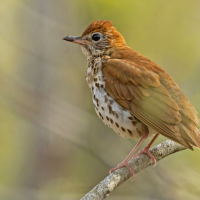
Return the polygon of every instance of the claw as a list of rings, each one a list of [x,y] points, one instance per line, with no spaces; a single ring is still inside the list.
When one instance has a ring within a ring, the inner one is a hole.
[[[132,181],[135,179],[135,176],[133,171],[130,167],[128,163],[129,162],[123,161],[122,163],[118,164],[118,166],[114,168],[110,169],[109,174],[110,174],[114,171],[123,167],[127,167],[130,173],[133,178]]]
[[[149,147],[148,146],[146,147],[142,150],[139,151],[138,154],[135,155],[131,158],[134,158],[140,155],[140,154],[147,153],[145,154],[149,155],[149,157],[153,160],[154,164],[153,168],[154,167],[155,167],[157,162],[154,156],[150,154],[152,153],[149,152]]]
[[[156,159],[150,154],[149,149],[152,144],[158,136],[160,134],[156,134],[148,145],[148,146],[143,149],[144,150],[139,151],[139,153],[134,156],[133,155],[135,152],[142,142],[148,137],[149,133],[148,131],[140,140],[132,150],[123,162],[118,165],[117,167],[110,169],[109,173],[111,174],[114,171],[118,169],[123,167],[127,167],[129,171],[133,178],[132,181],[136,178],[135,177],[133,170],[130,167],[128,163],[128,162],[131,158],[133,156],[133,158],[134,158],[139,155],[143,153],[147,153],[151,158],[154,162],[154,168],[156,165]]]

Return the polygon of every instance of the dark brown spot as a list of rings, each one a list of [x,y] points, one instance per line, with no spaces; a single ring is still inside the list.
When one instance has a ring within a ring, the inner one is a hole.
[[[108,109],[112,109],[109,103],[107,105]]]
[[[113,113],[112,112],[112,108],[111,105],[108,104],[109,114]]]
[[[102,88],[105,86],[101,85],[101,89]]]
[[[101,113],[99,111],[99,115],[102,119],[103,120],[104,119]]]
[[[99,106],[99,101],[94,94],[94,100],[96,101],[98,108]]]
[[[109,122],[109,117],[107,116],[106,117],[106,118]]]
[[[134,126],[138,123],[136,121],[132,121],[132,123]]]
[[[115,122],[115,124],[119,129],[119,124]]]
[[[94,67],[94,60],[92,60],[92,70]]]
[[[105,96],[105,103],[109,102],[108,101],[108,100]]]
[[[94,88],[92,85],[92,90],[93,92]]]
[[[121,127],[122,131],[126,132],[124,131],[126,131],[125,128]]]
[[[99,87],[99,83],[95,83],[95,85],[98,89]]]
[[[130,135],[132,135],[132,131],[128,129],[126,130],[128,131]]]
[[[110,121],[113,125],[113,120],[111,119],[110,120]]]
[[[94,82],[98,81],[97,80],[97,78],[94,78]]]
[[[94,68],[94,74],[96,72],[96,68]]]
[[[133,120],[133,117],[127,117],[131,120]]]
[[[105,108],[101,107],[102,110],[105,110],[103,109]]]
[[[142,134],[142,133],[137,127],[136,130],[140,136],[141,138]]]
[[[108,101],[111,103],[109,104],[111,104],[115,101],[113,100]]]

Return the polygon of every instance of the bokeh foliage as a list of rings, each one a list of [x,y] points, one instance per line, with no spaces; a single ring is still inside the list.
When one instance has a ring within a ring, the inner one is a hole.
[[[200,81],[199,77],[200,71],[200,0],[187,1],[179,0],[162,1],[158,0],[125,0],[121,1],[91,0],[54,0],[21,0],[15,1],[7,0],[1,2],[0,13],[0,59],[0,134],[0,199],[10,200],[45,199],[51,200],[58,199],[78,199],[88,191],[107,175],[110,168],[115,166],[122,161],[138,140],[126,140],[119,137],[99,120],[94,111],[90,93],[85,81],[86,60],[78,46],[60,40],[67,35],[80,35],[90,22],[96,19],[110,19],[125,38],[129,46],[154,61],[165,69],[178,84],[199,113],[200,111]],[[155,169],[150,168],[137,175],[134,182],[128,181],[112,193],[109,199],[177,199],[199,199],[200,173],[200,151],[196,148],[194,152],[187,150],[171,156],[158,163]],[[157,144],[166,138],[161,137],[154,143]]]

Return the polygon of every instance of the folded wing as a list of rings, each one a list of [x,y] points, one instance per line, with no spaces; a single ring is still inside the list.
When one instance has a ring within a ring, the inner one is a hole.
[[[159,133],[176,142],[192,150],[192,146],[200,147],[200,137],[198,129],[194,121],[185,116],[180,107],[173,99],[167,89],[161,84],[159,75],[150,70],[146,70],[134,66],[134,63],[123,61],[120,59],[111,59],[103,64],[103,73],[106,84],[106,90],[108,94],[112,97],[123,107],[127,109],[137,118],[142,122],[148,126],[152,128]]]

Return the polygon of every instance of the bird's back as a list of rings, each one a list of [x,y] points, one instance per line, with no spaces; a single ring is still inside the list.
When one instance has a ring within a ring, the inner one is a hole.
[[[168,92],[170,96],[178,106],[178,111],[181,117],[181,120],[175,125],[177,126],[179,130],[180,136],[184,138],[185,141],[193,146],[198,147],[200,147],[200,134],[197,125],[199,125],[199,119],[197,116],[197,112],[178,86],[168,73],[163,69],[155,63],[145,57],[127,46],[125,47],[117,49],[119,50],[111,54],[111,59],[123,61],[133,66],[138,69],[138,73],[142,73],[141,74],[142,77],[145,71],[150,74],[156,74],[161,86]],[[152,90],[153,91],[153,87],[150,87]],[[169,138],[175,140],[175,139],[168,137]],[[176,142],[178,142],[177,139]]]

